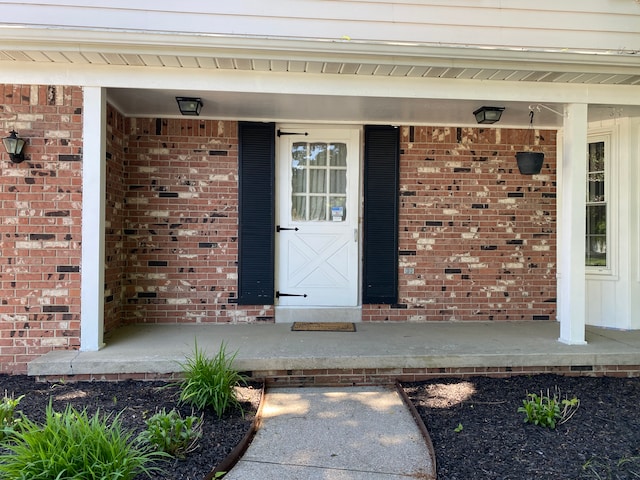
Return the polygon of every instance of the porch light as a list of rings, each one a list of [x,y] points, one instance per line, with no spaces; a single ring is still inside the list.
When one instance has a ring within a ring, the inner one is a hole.
[[[21,163],[24,159],[23,149],[25,145],[25,140],[18,137],[16,132],[12,130],[9,137],[3,138],[3,143],[5,148],[7,152],[10,156],[11,161],[15,163]]]
[[[492,124],[497,122],[500,120],[502,113],[505,109],[504,107],[483,106],[473,112],[474,115],[478,124]]]
[[[183,115],[198,116],[203,106],[202,98],[192,97],[176,97],[176,101],[177,101],[180,112]]]

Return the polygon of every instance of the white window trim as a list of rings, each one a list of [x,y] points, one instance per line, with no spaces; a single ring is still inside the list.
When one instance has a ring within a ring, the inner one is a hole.
[[[618,170],[618,157],[619,151],[618,147],[619,137],[617,126],[613,126],[609,128],[590,129],[588,133],[588,143],[604,141],[605,145],[605,196],[607,208],[607,232],[606,236],[607,246],[607,267],[591,266],[585,266],[586,279],[617,280],[619,250],[618,245],[619,236],[618,229],[618,189],[614,187],[619,183]],[[586,198],[585,200],[585,222],[586,220]]]

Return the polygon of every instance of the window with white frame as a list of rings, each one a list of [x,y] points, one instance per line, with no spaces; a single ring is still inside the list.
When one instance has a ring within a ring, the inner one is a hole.
[[[597,269],[610,269],[610,262],[608,250],[610,229],[609,229],[607,172],[610,160],[610,142],[608,136],[589,137],[588,146],[586,204],[586,248],[585,265]]]

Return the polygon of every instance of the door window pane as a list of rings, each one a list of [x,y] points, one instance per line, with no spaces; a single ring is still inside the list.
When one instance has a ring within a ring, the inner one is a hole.
[[[331,207],[342,207],[344,212],[346,208],[346,197],[342,196],[335,196],[331,198]]]
[[[307,151],[307,143],[294,143],[292,149],[292,163],[294,167],[302,167],[306,165],[307,160],[308,156]]]
[[[330,193],[335,194],[346,194],[347,174],[346,170],[332,170],[331,172]]]
[[[292,220],[297,221],[346,221],[346,213],[343,209],[346,205],[347,175],[347,148],[345,143],[314,143],[298,142],[293,144],[291,155],[291,206]],[[330,207],[342,207],[341,215],[331,214]]]
[[[310,145],[309,165],[322,166],[326,165],[327,153],[327,144],[323,143],[315,143]]]
[[[306,220],[306,197],[302,196],[297,196],[293,195],[292,198],[292,220],[299,221]]]
[[[326,197],[321,197],[314,196],[309,198],[310,204],[310,209],[309,216],[308,220],[313,221],[321,221],[326,220]]]
[[[347,151],[346,144],[342,143],[330,144],[330,153],[331,157],[330,164],[332,166],[337,166],[346,167],[347,163],[346,162],[346,157]]]
[[[292,193],[306,193],[306,169],[300,168],[292,168]]]
[[[309,173],[310,175],[310,180],[309,191],[312,193],[326,193],[327,190],[326,185],[326,170],[315,169],[311,169]]]

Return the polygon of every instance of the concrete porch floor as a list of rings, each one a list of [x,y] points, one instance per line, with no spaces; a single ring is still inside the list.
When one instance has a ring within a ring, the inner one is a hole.
[[[78,376],[94,378],[139,378],[143,373],[148,378],[165,377],[180,371],[180,363],[193,352],[195,341],[208,355],[215,355],[223,341],[229,353],[238,352],[233,366],[239,370],[253,373],[255,378],[346,374],[344,379],[327,383],[376,383],[375,374],[396,375],[411,381],[407,374],[444,374],[448,375],[482,373],[556,371],[563,373],[640,375],[640,331],[620,331],[590,327],[586,331],[587,345],[572,346],[559,343],[559,323],[533,321],[529,322],[399,323],[357,323],[355,333],[319,332],[291,332],[291,324],[191,325],[134,325],[118,329],[106,339],[106,346],[98,352],[53,351],[28,364],[28,374],[37,377]],[[369,381],[350,381],[348,376],[367,372]]]

